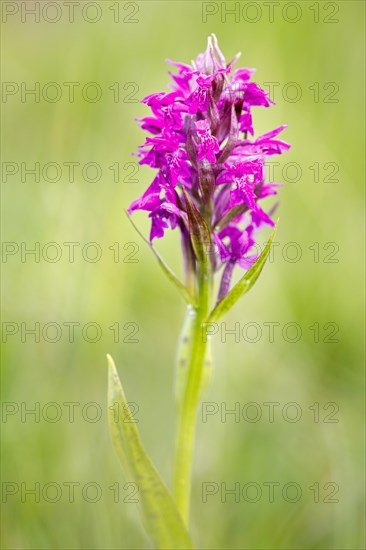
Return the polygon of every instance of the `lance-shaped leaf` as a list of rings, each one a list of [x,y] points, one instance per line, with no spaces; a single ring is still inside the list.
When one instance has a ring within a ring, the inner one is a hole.
[[[223,88],[225,80],[225,76],[222,74],[218,74],[212,84],[213,88],[213,95],[215,102],[218,102],[222,93]],[[225,68],[227,67],[222,67]]]
[[[195,131],[194,130],[194,124],[191,117],[186,117],[184,123],[184,132],[187,136],[186,143],[186,148],[189,159],[191,162],[193,167],[197,169],[197,145],[195,145],[194,140]]]
[[[205,220],[197,208],[192,199],[184,187],[182,189],[185,200],[189,226],[189,231],[192,244],[196,257],[199,263],[205,267],[208,263],[208,256],[211,252],[211,237],[209,228]]]
[[[202,159],[199,164],[198,170],[199,180],[199,184],[204,204],[210,207],[210,208],[206,209],[209,211],[211,207],[212,207],[212,199],[216,184],[214,171],[213,171],[211,163],[206,159]]]
[[[242,204],[240,205],[236,205],[231,208],[217,223],[215,227],[215,231],[218,232],[222,231],[231,221],[248,210],[248,208],[246,204]]]
[[[137,227],[126,211],[126,213],[128,218],[132,225],[136,231],[153,252],[160,266],[167,277],[176,287],[181,294],[185,301],[189,304],[194,304],[194,298],[187,289],[177,276],[166,263],[162,258],[158,252],[154,247],[144,236]]]
[[[216,306],[209,317],[208,322],[215,322],[218,320],[230,310],[238,300],[243,295],[250,290],[258,278],[263,268],[268,256],[276,231],[277,223],[269,240],[260,256],[254,264],[236,284],[226,296]]]
[[[208,111],[209,119],[211,122],[211,131],[214,136],[220,124],[220,114],[215,100],[212,92],[210,88],[208,91],[208,97],[209,101],[208,106]]]
[[[126,477],[132,479],[138,487],[139,507],[144,525],[153,542],[156,549],[177,550],[193,549],[192,542],[172,497],[152,463],[143,446],[140,437],[129,408],[113,359],[108,355],[109,378],[108,391],[108,401],[109,425],[112,439]]]
[[[229,134],[227,142],[217,161],[218,164],[223,163],[227,160],[234,148],[237,142],[239,129],[237,116],[234,103],[233,102],[231,112],[231,121]]]

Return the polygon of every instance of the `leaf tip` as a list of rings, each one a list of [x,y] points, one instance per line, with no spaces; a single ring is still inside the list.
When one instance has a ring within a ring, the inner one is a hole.
[[[111,355],[109,354],[106,355],[108,367],[108,377],[109,395],[111,399],[114,396],[115,390],[120,387],[120,381],[119,377],[118,372],[113,359]]]
[[[111,370],[116,369],[112,356],[109,354],[106,355],[108,367]]]

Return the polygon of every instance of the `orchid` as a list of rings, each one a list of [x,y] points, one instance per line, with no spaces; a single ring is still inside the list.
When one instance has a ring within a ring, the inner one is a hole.
[[[291,146],[277,137],[287,126],[281,126],[257,137],[254,132],[252,108],[269,107],[274,103],[267,93],[251,80],[255,70],[247,68],[234,69],[240,54],[228,63],[219,48],[216,36],[211,35],[205,52],[189,65],[167,60],[172,67],[170,91],[151,94],[141,101],[151,109],[151,115],[138,120],[141,128],[150,134],[136,152],[140,164],[146,164],[157,172],[147,190],[127,208],[129,216],[140,210],[148,211],[151,225],[149,244],[165,273],[176,286],[188,304],[187,313],[177,354],[177,397],[179,413],[173,496],[168,491],[156,472],[145,480],[143,517],[148,531],[159,549],[169,542],[169,548],[189,548],[189,508],[196,412],[209,374],[211,364],[210,341],[202,336],[205,324],[216,321],[232,308],[236,301],[251,288],[261,273],[274,236],[274,231],[261,255],[257,254],[256,239],[262,229],[276,225],[273,216],[276,206],[264,207],[265,199],[277,194],[280,183],[265,181],[267,157],[287,151]],[[184,282],[180,281],[154,248],[154,243],[171,230],[180,232],[184,270]],[[117,433],[111,423],[116,445],[128,472],[134,472],[134,443],[137,433],[128,433],[123,425]],[[118,399],[125,407],[125,399],[114,365],[110,359],[111,370],[110,387],[112,401]],[[170,510],[170,524],[157,504],[157,498],[151,503],[151,493],[158,485],[166,497],[165,504]],[[140,469],[146,462],[146,471],[152,466],[144,448],[139,450]],[[236,267],[245,271],[238,283],[232,284],[233,273]],[[220,279],[216,298],[213,283],[216,276]],[[146,514],[154,518],[149,524]]]

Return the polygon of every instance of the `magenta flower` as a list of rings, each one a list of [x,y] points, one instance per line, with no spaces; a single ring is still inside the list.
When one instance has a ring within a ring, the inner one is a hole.
[[[196,129],[199,142],[198,146],[197,157],[197,161],[207,158],[207,160],[214,164],[216,162],[216,158],[215,154],[220,152],[220,147],[217,138],[212,135],[209,124],[208,124],[207,120],[201,120],[195,123],[195,129]]]
[[[226,69],[218,69],[212,74],[206,75],[199,72],[201,71],[196,71],[186,72],[187,76],[190,75],[195,76],[196,84],[195,88],[188,98],[189,109],[189,113],[196,114],[198,110],[206,110],[208,105],[210,94],[212,87],[214,81],[218,75],[230,71],[230,68]]]
[[[216,250],[211,259],[214,271],[225,267],[220,293],[221,298],[228,292],[232,272],[235,264],[247,270],[257,257],[247,255],[255,243],[255,234],[264,224],[275,225],[271,215],[260,206],[262,200],[277,193],[279,184],[265,181],[265,169],[266,157],[286,151],[291,146],[277,137],[287,126],[283,126],[255,138],[252,111],[252,107],[269,107],[273,102],[265,91],[251,80],[256,69],[240,68],[232,71],[238,57],[227,64],[213,34],[205,53],[199,55],[191,65],[167,60],[178,72],[169,74],[172,78],[171,91],[151,94],[141,101],[151,108],[152,115],[138,120],[141,127],[151,135],[139,149],[140,164],[147,164],[158,171],[156,178],[141,198],[133,202],[128,211],[147,210],[152,221],[150,240],[163,237],[166,228],[177,229],[181,232],[186,270],[195,271],[200,260],[196,242],[203,235]]]

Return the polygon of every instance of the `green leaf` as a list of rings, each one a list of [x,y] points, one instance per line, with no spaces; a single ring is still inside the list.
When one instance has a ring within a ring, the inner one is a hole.
[[[135,230],[149,247],[152,251],[157,259],[160,266],[167,277],[176,287],[181,294],[185,301],[189,304],[193,304],[195,300],[194,299],[188,290],[162,258],[158,252],[154,247],[145,237],[140,231],[131,218],[126,211],[126,213],[128,218]]]
[[[205,220],[200,212],[197,208],[193,200],[184,187],[182,189],[185,201],[189,225],[189,231],[192,244],[196,257],[199,263],[204,266],[208,266],[208,254],[210,253],[211,245],[211,236],[209,228]]]
[[[225,298],[222,299],[216,306],[209,317],[208,322],[215,322],[218,320],[231,309],[240,297],[250,290],[258,278],[263,268],[268,256],[276,232],[277,224],[265,248],[257,260],[253,265],[230,291]]]
[[[113,359],[108,355],[109,378],[108,389],[108,409],[109,425],[112,439],[125,474],[137,484],[140,511],[144,525],[153,542],[156,549],[177,550],[193,549],[192,542],[172,497],[151,461],[144,448],[127,402]]]

